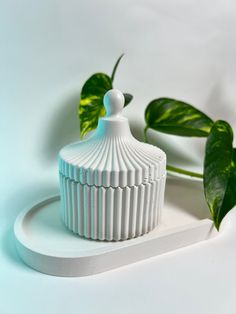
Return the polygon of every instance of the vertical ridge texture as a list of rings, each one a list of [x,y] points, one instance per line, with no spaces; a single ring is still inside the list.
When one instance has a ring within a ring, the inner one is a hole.
[[[89,186],[70,179],[61,174],[60,175],[61,207],[61,216],[64,223],[67,227],[75,233],[85,237],[97,240],[103,240],[114,241],[123,240],[136,237],[149,232],[159,224],[164,199],[165,181],[165,176],[151,182],[131,187],[127,186],[123,188],[119,187],[115,188],[111,187],[107,188],[103,187]]]

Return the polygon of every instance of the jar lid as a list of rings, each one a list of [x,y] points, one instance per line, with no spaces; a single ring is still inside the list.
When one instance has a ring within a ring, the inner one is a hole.
[[[114,187],[120,187],[131,186],[148,183],[161,177],[166,174],[166,156],[164,152],[158,148],[152,145],[140,142],[132,136],[127,118],[122,115],[122,109],[124,105],[124,97],[122,93],[116,89],[112,89],[105,94],[104,99],[104,103],[106,110],[106,116],[100,118],[97,129],[93,135],[87,139],[66,146],[59,152],[59,170],[61,174],[75,181],[92,186]]]

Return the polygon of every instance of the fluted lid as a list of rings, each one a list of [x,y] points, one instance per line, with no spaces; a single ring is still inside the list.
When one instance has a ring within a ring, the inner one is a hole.
[[[108,187],[121,187],[137,185],[149,182],[156,180],[165,174],[166,170],[166,157],[164,152],[158,148],[152,145],[140,142],[133,137],[130,131],[128,119],[122,116],[122,109],[124,105],[124,95],[119,91],[114,89],[107,92],[104,97],[104,103],[106,110],[106,116],[100,118],[96,132],[88,139],[74,143],[64,147],[59,154],[59,170],[63,175],[83,184]]]

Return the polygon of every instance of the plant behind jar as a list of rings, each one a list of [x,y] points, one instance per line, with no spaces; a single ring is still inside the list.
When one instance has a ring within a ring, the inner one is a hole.
[[[187,137],[203,137],[207,138],[205,147],[204,170],[202,174],[167,165],[167,171],[174,172],[193,177],[203,178],[204,194],[216,228],[219,230],[221,222],[225,216],[236,204],[236,148],[233,148],[233,131],[228,122],[222,120],[214,121],[201,111],[191,105],[181,101],[169,98],[158,98],[150,102],[145,111],[145,118],[146,126],[144,130],[144,138],[147,143],[147,132],[149,128],[160,132]],[[82,88],[80,101],[78,109],[78,114],[80,121],[80,133],[82,138],[89,132],[96,129],[99,117],[105,115],[105,109],[103,103],[103,97],[106,92],[113,88],[113,83],[117,68],[123,56],[123,53],[118,59],[113,69],[111,76],[104,73],[95,73],[86,81]],[[125,102],[126,107],[134,97],[129,94],[124,92]]]

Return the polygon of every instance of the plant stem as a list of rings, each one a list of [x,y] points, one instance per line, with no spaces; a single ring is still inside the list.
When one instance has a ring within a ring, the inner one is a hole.
[[[121,54],[121,55],[116,62],[116,63],[113,69],[111,76],[111,81],[113,82],[115,77],[116,71],[119,64],[124,55],[124,53]]]
[[[166,168],[168,171],[177,173],[185,175],[192,177],[200,178],[201,179],[203,178],[203,174],[201,174],[196,172],[190,171],[180,168],[169,165],[167,165]]]
[[[169,172],[173,172],[184,175],[192,177],[197,177],[195,178],[203,179],[203,174],[198,173],[196,172],[190,171],[177,167],[169,165],[167,165],[166,168]],[[147,136],[148,126],[146,126],[144,130],[144,141],[147,143],[149,143]]]
[[[148,126],[146,126],[144,130],[144,139],[145,143],[149,143],[147,137]]]

